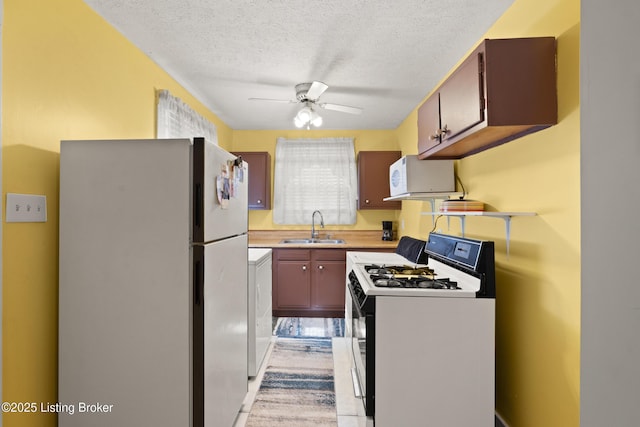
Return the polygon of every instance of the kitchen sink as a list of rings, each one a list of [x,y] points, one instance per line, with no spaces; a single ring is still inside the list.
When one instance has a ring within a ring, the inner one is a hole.
[[[346,242],[341,239],[322,239],[311,238],[307,239],[284,239],[279,243],[286,244],[343,244]]]

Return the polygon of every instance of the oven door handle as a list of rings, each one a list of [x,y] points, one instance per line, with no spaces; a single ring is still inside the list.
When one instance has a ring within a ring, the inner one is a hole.
[[[361,308],[358,300],[353,290],[351,283],[349,283],[348,286],[349,291],[351,295],[352,303],[352,308],[355,309],[357,313],[357,317],[365,317],[365,313],[363,312]]]
[[[351,368],[351,374],[353,387],[354,391],[354,395],[356,398],[360,398],[364,396],[363,395],[358,377],[357,372],[355,368]]]
[[[366,315],[362,310],[359,305],[357,301],[353,301],[355,302],[352,307],[354,309],[355,309],[357,315],[353,317],[361,318],[365,318],[366,316]]]

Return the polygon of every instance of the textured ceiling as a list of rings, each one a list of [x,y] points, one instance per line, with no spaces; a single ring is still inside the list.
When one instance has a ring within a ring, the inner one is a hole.
[[[330,85],[319,101],[364,108],[361,116],[319,109],[324,121],[323,129],[395,129],[420,102],[482,36],[513,2],[513,0],[332,0],[84,0],[87,4],[186,88],[232,129],[294,129],[292,118],[301,106],[295,104],[249,101],[248,98],[295,99],[295,84],[318,80]]]

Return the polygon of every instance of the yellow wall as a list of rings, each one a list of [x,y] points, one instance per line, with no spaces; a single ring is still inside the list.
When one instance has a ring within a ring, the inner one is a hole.
[[[232,130],[214,116],[165,73],[86,6],[81,0],[4,0],[2,110],[2,201],[7,192],[42,194],[47,196],[48,219],[46,223],[3,223],[3,401],[55,402],[57,398],[58,198],[59,144],[60,139],[131,138],[155,138],[155,89],[168,89],[217,125],[221,146],[230,146]],[[55,426],[55,416],[51,414],[3,414],[5,426]]]
[[[514,4],[486,34],[487,38],[543,36],[552,35],[558,38],[557,55],[559,122],[556,126],[455,162],[456,169],[469,194],[468,198],[486,202],[491,210],[537,212],[537,217],[515,218],[512,223],[510,258],[506,256],[504,222],[491,218],[467,218],[466,236],[496,241],[497,283],[497,409],[511,427],[562,427],[579,425],[580,307],[579,70],[579,0],[517,0]],[[405,220],[405,234],[425,236],[432,227],[430,217],[420,217],[419,212],[431,210],[426,202],[403,202],[401,218]],[[400,144],[405,154],[416,154],[416,115],[415,111],[398,130]],[[439,219],[438,228],[448,233],[460,233],[459,221],[452,217],[449,231],[446,219]]]
[[[57,372],[57,276],[59,140],[85,138],[150,138],[155,136],[154,90],[168,89],[217,125],[221,146],[238,151],[274,151],[276,138],[350,136],[356,139],[356,150],[402,150],[404,154],[416,154],[417,131],[415,110],[397,130],[340,132],[328,131],[233,131],[79,0],[4,0],[3,55],[2,200],[7,192],[46,194],[48,205],[48,222],[43,224],[3,224],[3,401],[56,401]],[[468,219],[467,236],[497,241],[497,409],[512,427],[577,426],[579,405],[580,259],[578,71],[579,55],[579,0],[516,0],[511,9],[487,32],[488,37],[555,35],[558,39],[559,125],[456,162],[456,169],[472,197],[503,211],[536,211],[538,217],[514,219],[509,259],[505,254],[504,224],[498,219]],[[379,229],[381,220],[394,219],[406,226],[399,233],[425,238],[432,227],[430,218],[419,214],[430,209],[428,203],[407,201],[399,215],[394,211],[360,212],[354,229]],[[54,415],[3,415],[6,426],[54,426]],[[251,211],[250,218],[252,229],[273,229],[271,211]],[[459,233],[458,221],[452,218],[450,231],[444,218],[437,223],[444,232]]]
[[[343,131],[315,130],[281,130],[243,131],[235,130],[233,134],[233,140],[232,149],[236,151],[267,151],[271,154],[272,168],[272,186],[273,184],[273,167],[275,160],[275,149],[277,137],[290,138],[316,138],[349,137],[354,138],[355,151],[394,151],[399,149],[395,130],[381,130],[371,131],[365,130]],[[328,229],[375,230],[381,230],[381,221],[392,221],[396,222],[399,212],[395,210],[357,210],[356,224],[349,226],[327,226]],[[249,229],[254,230],[293,229],[309,229],[308,225],[302,226],[280,225],[273,223],[272,210],[252,210],[249,214]]]

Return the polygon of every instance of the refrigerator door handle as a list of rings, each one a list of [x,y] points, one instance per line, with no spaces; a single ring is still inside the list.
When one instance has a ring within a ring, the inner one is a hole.
[[[199,229],[202,225],[202,221],[203,205],[202,207],[203,199],[202,184],[196,183],[194,187],[194,207],[193,218],[194,224],[193,223],[194,232],[194,241],[200,238],[195,234],[202,231]]]
[[[194,303],[196,306],[200,306],[204,298],[203,291],[203,283],[204,279],[203,274],[203,264],[200,260],[195,262],[194,277],[194,287],[193,285],[194,293]]]
[[[204,300],[203,296],[204,290],[204,252],[202,247],[197,246],[193,248],[193,316],[192,331],[193,335],[192,362],[193,369],[192,386],[192,411],[193,421],[191,425],[195,427],[201,427],[205,425],[204,420],[205,407],[204,394],[205,387],[204,346]]]

